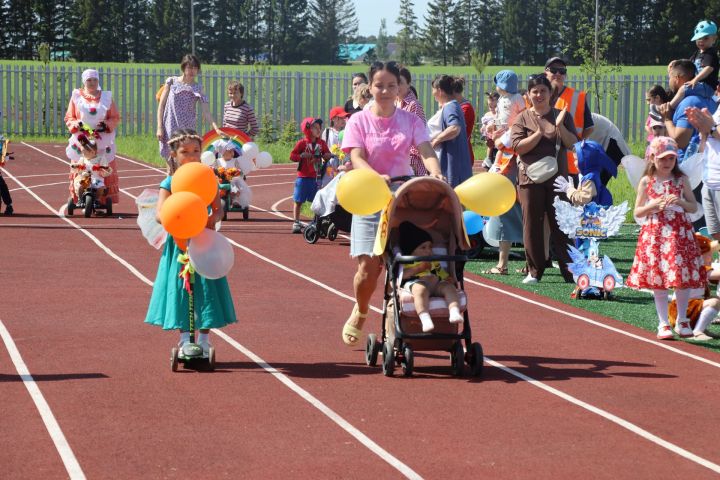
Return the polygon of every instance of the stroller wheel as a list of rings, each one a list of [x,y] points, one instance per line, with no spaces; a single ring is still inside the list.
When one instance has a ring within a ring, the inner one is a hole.
[[[408,345],[406,345],[403,350],[403,358],[401,363],[403,374],[404,376],[408,377],[412,375],[414,364],[414,354],[412,348]]]
[[[366,364],[369,366],[376,366],[378,354],[381,346],[377,341],[377,336],[374,334],[368,334],[367,338],[366,347]]]
[[[171,370],[175,373],[178,369],[178,349],[176,348],[172,348],[171,351]]]
[[[113,213],[113,207],[112,200],[109,196],[106,200],[105,205],[106,214],[107,216],[111,216]]]
[[[480,343],[475,342],[471,344],[470,351],[469,366],[470,364],[470,372],[471,376],[477,377],[482,375],[483,370],[484,366],[484,356],[482,347]]]
[[[393,347],[389,341],[385,341],[383,344],[383,364],[382,362],[383,374],[388,377],[394,376],[393,375],[395,365],[395,361]]]
[[[74,212],[75,207],[75,203],[73,201],[71,197],[68,201],[67,205],[66,212],[68,216],[72,216]]]
[[[338,232],[336,226],[333,224],[331,224],[328,229],[327,236],[327,237],[330,241],[334,241],[337,237]]]
[[[242,216],[243,220],[248,220],[249,218],[249,207],[245,207],[242,211]]]
[[[314,224],[310,224],[304,229],[303,235],[307,243],[313,244],[317,242],[318,238],[318,232],[317,228]]]
[[[461,341],[457,341],[453,346],[450,352],[451,362],[452,371],[453,375],[460,377],[464,375],[464,352]]]

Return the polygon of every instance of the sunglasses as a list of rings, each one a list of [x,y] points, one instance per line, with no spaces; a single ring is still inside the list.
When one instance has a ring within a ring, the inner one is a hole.
[[[553,74],[557,74],[566,75],[567,73],[567,69],[562,67],[548,67],[546,70]]]

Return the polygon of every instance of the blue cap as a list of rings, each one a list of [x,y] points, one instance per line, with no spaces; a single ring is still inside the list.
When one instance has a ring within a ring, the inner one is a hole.
[[[500,88],[511,94],[518,93],[518,79],[517,75],[514,71],[510,70],[502,70],[495,75],[494,80],[495,84]]]
[[[716,24],[712,21],[708,20],[704,20],[699,22],[695,28],[693,38],[692,36],[691,41],[695,41],[706,36],[712,35],[716,35],[718,30]]]

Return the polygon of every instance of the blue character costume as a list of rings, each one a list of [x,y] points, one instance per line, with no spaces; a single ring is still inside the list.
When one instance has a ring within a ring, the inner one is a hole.
[[[189,295],[184,286],[184,280],[179,276],[183,265],[177,260],[183,253],[178,247],[172,237],[168,235],[159,264],[145,323],[159,326],[166,330],[178,329],[185,332],[189,331]],[[237,322],[235,311],[226,277],[214,280],[207,279],[196,273],[192,287],[193,291],[194,310],[196,315],[195,326],[198,329],[220,328],[226,325]],[[160,185],[160,188],[170,191],[171,177],[167,177]]]

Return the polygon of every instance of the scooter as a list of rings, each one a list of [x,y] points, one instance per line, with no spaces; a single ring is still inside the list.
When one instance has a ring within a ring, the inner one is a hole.
[[[189,323],[190,337],[189,342],[184,344],[180,349],[174,346],[171,350],[171,368],[173,372],[177,372],[179,364],[183,364],[184,368],[188,368],[202,364],[205,364],[211,372],[215,369],[215,352],[214,347],[210,346],[206,355],[201,345],[195,342],[194,307],[192,282],[191,281],[189,292]]]

